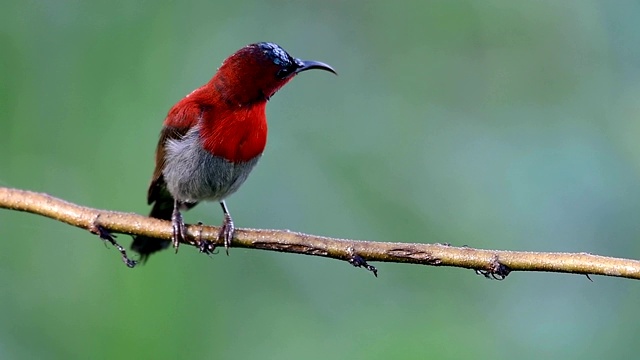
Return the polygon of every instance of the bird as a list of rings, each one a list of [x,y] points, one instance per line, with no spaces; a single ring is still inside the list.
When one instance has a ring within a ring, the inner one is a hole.
[[[186,229],[181,212],[190,209],[202,201],[219,202],[223,212],[223,221],[217,239],[223,242],[227,253],[235,232],[234,223],[225,201],[227,197],[238,190],[261,157],[266,146],[267,134],[266,104],[273,95],[299,73],[314,69],[324,70],[337,75],[336,71],[326,63],[295,58],[277,44],[270,42],[259,42],[245,46],[227,58],[209,81],[183,98],[170,109],[163,123],[155,154],[155,167],[147,194],[148,205],[152,205],[149,217],[172,221],[172,240],[162,240],[141,236],[134,237],[131,248],[139,254],[141,262],[146,262],[149,256],[172,245],[178,251],[179,243],[185,241]],[[213,241],[201,241],[199,247],[201,252],[212,253],[215,248]]]

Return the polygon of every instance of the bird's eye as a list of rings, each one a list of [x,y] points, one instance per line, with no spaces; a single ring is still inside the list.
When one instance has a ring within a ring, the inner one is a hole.
[[[287,77],[292,73],[291,69],[287,68],[283,68],[278,71],[276,75],[278,78],[283,79]]]

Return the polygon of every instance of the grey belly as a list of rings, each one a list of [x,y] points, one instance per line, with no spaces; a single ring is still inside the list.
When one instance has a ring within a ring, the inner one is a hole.
[[[203,200],[219,201],[224,199],[236,191],[246,179],[252,169],[260,158],[259,156],[247,162],[233,163],[223,158],[211,155],[198,145],[194,138],[199,133],[195,131],[187,134],[184,139],[171,141],[167,145],[167,149],[163,174],[169,191],[176,200],[188,202],[195,202]]]

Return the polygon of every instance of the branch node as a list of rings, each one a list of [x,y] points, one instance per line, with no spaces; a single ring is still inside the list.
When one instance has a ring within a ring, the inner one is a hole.
[[[199,252],[203,253],[207,255],[211,255],[215,253],[216,246],[215,242],[202,238],[203,226],[203,222],[198,222],[197,224],[199,227],[197,233],[195,237],[197,245]]]
[[[373,273],[376,278],[377,276],[377,269],[373,266],[368,264],[365,259],[361,256],[355,253],[355,251],[352,247],[348,247],[347,252],[348,250],[349,254],[348,262],[355,267],[363,267],[367,270],[372,272]]]
[[[477,275],[481,275],[488,279],[498,280],[499,281],[504,280],[508,276],[511,271],[506,265],[500,263],[498,255],[497,254],[492,257],[487,270],[483,269],[476,269],[474,270]]]
[[[132,268],[136,266],[138,262],[129,258],[124,247],[123,247],[115,240],[116,236],[112,234],[99,224],[98,219],[100,215],[99,213],[94,219],[91,224],[88,230],[92,233],[98,235],[100,239],[111,244],[118,249],[122,256],[123,261],[127,267]]]

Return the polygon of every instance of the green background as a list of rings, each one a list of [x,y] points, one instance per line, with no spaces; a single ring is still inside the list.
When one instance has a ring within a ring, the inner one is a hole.
[[[162,121],[171,105],[210,78],[224,58],[246,44],[265,40],[279,43],[294,56],[327,62],[337,69],[339,77],[316,71],[302,74],[274,96],[267,109],[270,131],[266,152],[244,187],[227,201],[238,227],[288,229],[321,235],[381,241],[440,242],[490,249],[585,252],[621,257],[640,258],[640,120],[640,3],[629,1],[371,1],[367,2],[209,1],[3,1],[0,18],[0,185],[45,192],[86,206],[146,214],[146,190],[153,168],[153,154]],[[231,256],[204,257],[186,246],[177,256],[168,251],[152,257],[147,265],[132,270],[124,267],[116,250],[85,231],[33,215],[2,210],[0,220],[0,359],[90,358],[363,359],[434,358],[452,359],[631,358],[640,353],[640,285],[630,280],[542,273],[514,273],[502,282],[485,280],[469,270],[378,263],[379,278],[337,260],[232,248]],[[186,221],[218,225],[223,218],[217,204],[205,204],[186,214]]]

